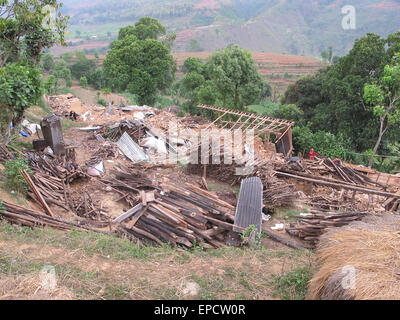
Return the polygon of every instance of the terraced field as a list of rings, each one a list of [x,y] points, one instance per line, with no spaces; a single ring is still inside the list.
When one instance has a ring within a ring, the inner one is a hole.
[[[275,89],[280,93],[286,90],[286,89],[290,84],[295,82],[298,78],[306,75],[313,74],[325,66],[319,59],[311,57],[292,55],[286,55],[273,53],[257,52],[253,52],[253,57],[258,67],[260,72]],[[179,71],[186,58],[191,57],[197,57],[205,61],[213,52],[199,52],[197,53],[174,53],[174,56],[177,62]],[[178,71],[177,77],[182,76],[182,72]]]

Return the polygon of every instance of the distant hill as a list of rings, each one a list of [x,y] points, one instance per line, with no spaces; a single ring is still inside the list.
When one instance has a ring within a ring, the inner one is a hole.
[[[321,51],[333,46],[335,55],[343,55],[351,48],[354,41],[369,32],[377,33],[383,36],[400,30],[400,1],[346,0],[223,0],[91,0],[84,1],[72,0],[63,0],[64,4],[63,12],[71,15],[70,40],[75,38],[74,43],[82,44],[86,41],[110,41],[115,38],[120,27],[134,23],[143,16],[151,16],[157,18],[167,26],[169,32],[174,32],[178,35],[174,50],[180,52],[195,50],[210,51],[225,47],[230,44],[237,44],[250,50],[314,56],[319,58]],[[349,3],[356,8],[356,30],[345,30],[341,27],[344,15],[340,10]],[[78,38],[82,42],[75,42]]]

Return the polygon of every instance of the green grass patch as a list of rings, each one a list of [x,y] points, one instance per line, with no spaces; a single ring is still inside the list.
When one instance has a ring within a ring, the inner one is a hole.
[[[203,277],[195,275],[192,275],[192,279],[200,286],[199,298],[202,300],[216,300],[218,295],[223,293],[225,286],[223,278],[218,276],[214,276]]]
[[[311,280],[312,276],[312,270],[310,266],[303,267],[297,268],[284,274],[280,276],[273,276],[272,279],[275,291],[275,294],[279,296],[283,300],[304,300],[307,294],[309,281]]]
[[[26,170],[29,174],[30,170],[27,160],[22,158],[16,158],[18,159],[8,161],[4,163],[4,169],[3,173],[7,182],[5,184],[8,189],[16,191],[22,194],[27,194],[28,190],[28,185],[23,177],[20,172],[20,170]]]
[[[164,256],[168,256],[175,252],[171,247],[166,245],[162,247],[142,246],[133,243],[127,239],[118,238],[117,236],[94,232],[84,232],[73,230],[69,232],[64,232],[48,228],[37,228],[33,229],[26,227],[15,226],[7,223],[0,224],[0,239],[9,240],[14,240],[20,242],[25,242],[50,245],[56,247],[64,248],[72,250],[81,249],[89,256],[97,255],[118,260],[137,259],[147,261]]]
[[[138,99],[137,95],[129,93],[130,92],[125,92],[121,93],[122,96],[126,98],[129,102],[130,105],[137,105],[138,103]]]

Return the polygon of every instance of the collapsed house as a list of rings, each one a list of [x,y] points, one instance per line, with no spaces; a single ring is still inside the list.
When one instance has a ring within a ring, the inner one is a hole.
[[[111,233],[128,238],[135,242],[157,245],[164,243],[190,248],[196,243],[206,248],[218,248],[228,244],[239,245],[239,234],[251,224],[265,231],[269,237],[295,248],[316,248],[321,237],[332,228],[341,227],[370,215],[390,211],[394,214],[400,210],[399,177],[328,159],[291,161],[293,122],[208,106],[198,106],[202,112],[211,112],[216,120],[210,121],[202,117],[187,116],[180,118],[168,111],[142,106],[101,107],[78,104],[75,97],[68,95],[47,98],[55,114],[46,118],[42,124],[45,142],[35,144],[37,150],[29,150],[23,155],[28,161],[32,173],[21,173],[29,186],[29,196],[34,202],[32,210],[5,202],[5,210],[0,216],[8,221],[28,226],[48,226],[64,230],[75,229]],[[233,144],[225,140],[215,149],[212,144],[194,143],[179,131],[191,130],[197,136],[212,129],[225,129],[231,132],[238,130],[253,130],[255,137],[251,149],[245,143],[239,150],[242,161],[224,161],[224,144]],[[286,233],[273,232],[262,226],[263,214],[273,214],[276,208],[296,206],[305,212],[297,217],[299,222],[285,226]],[[209,190],[207,180],[211,177],[219,181],[242,187],[238,199],[224,199]],[[62,138],[58,122],[60,117],[69,117],[71,111],[75,113],[71,120],[80,122],[87,127],[74,128]],[[1,145],[0,160],[4,162],[15,157],[13,152]],[[255,193],[260,196],[261,202],[257,202],[256,211],[247,203]],[[189,161],[184,173],[177,171],[179,161]],[[174,122],[178,133],[170,134],[169,122]],[[213,161],[216,151],[220,161]],[[201,153],[208,148],[206,156]],[[191,163],[194,154],[197,159]]]

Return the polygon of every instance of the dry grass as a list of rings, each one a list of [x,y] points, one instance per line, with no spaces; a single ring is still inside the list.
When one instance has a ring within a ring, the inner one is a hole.
[[[273,276],[279,276],[292,270],[309,264],[311,253],[288,249],[248,249],[226,248],[215,250],[203,251],[199,248],[191,251],[170,248],[134,247],[129,241],[109,236],[72,231],[68,233],[47,229],[30,229],[0,223],[0,299],[117,299],[133,299],[137,300],[158,299],[273,299],[275,289],[271,281]],[[41,287],[40,274],[44,266],[54,266],[57,279],[57,288],[52,292],[47,292]],[[198,290],[192,295],[185,294],[185,288],[195,286]]]
[[[322,237],[317,250],[318,271],[310,283],[308,294],[308,299],[349,300],[400,300],[400,217],[387,215],[380,217],[368,217],[362,222],[355,222],[346,227],[332,230]]]
[[[44,288],[39,273],[29,275],[13,276],[6,276],[0,275],[0,300],[48,300],[71,300],[74,298],[74,294],[68,289],[64,287],[57,287],[53,290],[47,289]]]

